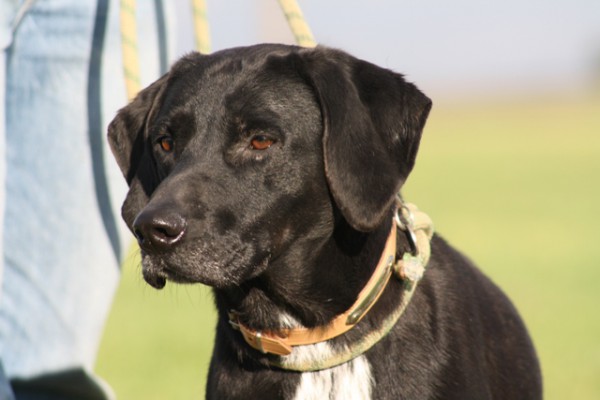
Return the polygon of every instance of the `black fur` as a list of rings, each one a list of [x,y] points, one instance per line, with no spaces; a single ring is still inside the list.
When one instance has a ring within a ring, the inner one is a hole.
[[[110,145],[130,187],[122,215],[141,243],[144,278],[159,289],[167,282],[201,282],[214,287],[219,319],[207,390],[208,399],[290,398],[301,375],[268,367],[268,357],[250,348],[227,322],[227,310],[236,309],[245,324],[261,331],[280,328],[279,314],[286,313],[308,327],[323,325],[350,306],[374,269],[390,228],[395,196],[414,165],[422,130],[432,102],[402,76],[335,50],[324,48],[308,49],[279,45],[261,45],[222,51],[209,56],[192,54],[179,61],[169,73],[144,91],[114,119],[109,129]],[[391,333],[366,354],[374,374],[373,399],[541,399],[541,378],[535,353],[524,326],[507,297],[462,256],[435,235],[429,268],[407,311]],[[373,309],[356,328],[330,343],[338,347],[364,335],[400,301],[400,283],[393,280]],[[267,139],[273,143],[265,150],[253,149],[252,142]],[[398,238],[399,254],[408,249],[402,235]],[[161,143],[172,143],[172,151],[162,150]]]

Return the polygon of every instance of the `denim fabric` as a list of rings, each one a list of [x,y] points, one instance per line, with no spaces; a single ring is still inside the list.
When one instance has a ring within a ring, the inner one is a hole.
[[[12,41],[12,25],[18,4],[18,0],[0,0],[0,227],[3,226],[5,202],[5,194],[3,189],[5,186],[5,171],[6,167],[5,156],[5,128],[6,124],[5,113],[6,73],[6,50]],[[14,400],[14,395],[4,370],[0,352],[0,400]],[[2,264],[0,266],[0,307],[1,309],[2,303],[3,272]],[[3,254],[3,230],[0,228],[0,254]]]
[[[6,377],[1,361],[0,364],[0,400],[14,400],[15,396],[7,377]]]
[[[92,371],[102,330],[119,278],[119,262],[130,237],[120,218],[120,207],[126,188],[121,174],[112,158],[105,139],[106,127],[118,109],[126,104],[122,72],[119,31],[118,0],[44,0],[28,1],[0,0],[0,43],[3,47],[0,61],[6,70],[0,69],[0,107],[5,112],[5,120],[0,126],[0,156],[0,191],[0,205],[5,204],[3,227],[3,282],[0,303],[0,357],[7,376],[21,380],[68,370]],[[154,1],[138,1],[138,14],[143,84],[148,84],[158,77],[160,67]],[[20,14],[18,9],[24,5],[31,6]],[[17,26],[13,18],[22,16]]]

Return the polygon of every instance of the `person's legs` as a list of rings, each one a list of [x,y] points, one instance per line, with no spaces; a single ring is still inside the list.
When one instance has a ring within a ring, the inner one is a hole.
[[[87,104],[88,72],[96,8],[94,2],[74,0],[36,1],[20,23],[7,54],[6,119],[6,208],[4,224],[4,278],[2,310],[0,314],[0,348],[7,376],[26,378],[50,371],[58,371],[80,366],[91,369],[102,328],[118,279],[118,255],[114,252],[98,209],[94,179],[89,133]]]
[[[2,152],[0,155],[0,226],[2,225],[4,212],[4,185],[5,163],[4,153],[3,152],[5,140],[5,124],[4,111],[5,77],[5,55],[3,47],[0,47],[0,152]],[[1,357],[0,360],[0,400],[13,400],[14,396],[8,380],[4,372]],[[0,287],[2,286],[3,276],[3,269],[0,263]],[[2,229],[0,229],[0,254],[2,254]],[[0,289],[0,307],[2,302]],[[4,12],[3,11],[2,7],[0,7],[0,13]]]
[[[5,111],[6,65],[6,51],[12,41],[12,25],[17,6],[17,0],[0,0],[0,227],[3,223],[5,198],[4,184],[5,170]],[[1,303],[1,290],[3,278],[3,270],[1,262],[0,265],[0,305]],[[2,229],[0,228],[0,255],[3,250],[3,243],[2,239],[3,235]]]
[[[6,71],[6,51],[12,40],[12,24],[17,5],[17,0],[0,0],[0,254],[3,254],[3,232],[2,228],[4,215],[5,193],[5,155],[4,151],[5,147],[5,105]],[[4,370],[0,352],[0,400],[13,400],[14,396],[9,382]],[[3,266],[0,261],[0,308],[2,305]]]
[[[14,34],[14,39],[6,54],[6,179],[5,192],[6,208],[3,226],[4,266],[4,281],[0,306],[0,358],[19,398],[68,398],[104,398],[102,387],[91,375],[102,330],[119,276],[118,264],[127,239],[120,221],[118,199],[123,199],[125,187],[105,143],[106,122],[125,102],[121,71],[112,71],[115,65],[121,66],[119,43],[111,29],[118,17],[118,1],[100,0],[96,2],[76,0],[37,0],[24,16]],[[143,1],[140,5],[142,38],[148,39],[148,21],[154,22],[151,5]],[[143,68],[159,63],[154,56]],[[149,75],[156,79],[158,67]]]

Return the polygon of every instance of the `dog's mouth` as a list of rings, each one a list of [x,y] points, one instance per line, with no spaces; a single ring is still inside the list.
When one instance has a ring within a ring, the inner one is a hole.
[[[254,277],[267,269],[271,257],[269,253],[255,254],[242,251],[234,251],[230,254],[219,254],[215,258],[214,253],[208,256],[206,252],[196,250],[188,252],[184,255],[174,252],[168,255],[155,255],[142,252],[142,274],[145,281],[155,289],[163,289],[168,281],[181,284],[189,284],[200,283],[217,288],[225,288],[239,285],[245,280]]]
[[[197,278],[185,275],[181,270],[170,267],[164,260],[151,260],[147,257],[144,257],[142,264],[142,274],[145,281],[151,286],[156,289],[161,289],[166,286],[167,280],[172,282],[186,284],[191,284],[201,282]]]

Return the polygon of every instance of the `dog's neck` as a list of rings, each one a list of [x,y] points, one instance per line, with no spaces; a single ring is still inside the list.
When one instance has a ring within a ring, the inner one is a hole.
[[[430,218],[413,205],[399,202],[393,220],[369,234],[355,236],[351,231],[337,231],[349,236],[331,236],[305,265],[289,263],[270,265],[269,272],[288,278],[296,276],[297,280],[256,279],[257,284],[239,288],[237,292],[216,291],[217,306],[220,314],[218,333],[221,345],[228,346],[240,363],[244,360],[295,371],[315,371],[340,365],[367,351],[391,331],[405,311],[425,270],[431,253],[430,242],[433,236],[433,225]],[[329,355],[315,360],[314,355],[319,346],[326,346]],[[385,276],[385,283],[381,287],[373,282],[382,282],[378,276]],[[267,354],[258,357],[252,348]],[[391,273],[398,277],[388,284]],[[349,298],[348,304],[334,299]],[[357,320],[353,320],[356,310],[365,310],[356,315]],[[396,237],[397,230],[405,233]],[[378,256],[380,261],[375,264],[373,260]],[[304,249],[301,254],[312,254]],[[271,355],[286,356],[272,358]],[[385,243],[383,252],[381,241]]]
[[[369,279],[377,265],[391,228],[391,218],[387,218],[375,231],[368,233],[361,233],[351,228],[344,220],[340,220],[332,234],[316,249],[314,243],[299,243],[285,255],[274,261],[265,274],[248,282],[234,290],[216,291],[217,305],[222,318],[227,318],[226,313],[234,308],[244,324],[256,330],[276,331],[280,329],[302,326],[309,328],[325,325],[335,317],[348,309],[356,300],[358,295]],[[310,254],[309,258],[298,260],[295,254]]]

